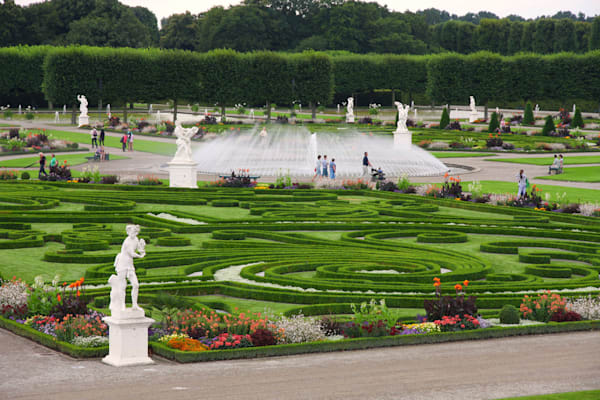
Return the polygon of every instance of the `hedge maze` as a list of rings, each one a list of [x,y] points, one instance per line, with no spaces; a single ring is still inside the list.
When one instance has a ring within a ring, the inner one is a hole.
[[[146,257],[135,262],[142,298],[149,299],[159,293],[171,293],[192,304],[201,296],[220,296],[290,304],[287,315],[301,311],[306,315],[350,313],[350,304],[375,299],[385,299],[389,307],[406,308],[406,318],[413,318],[423,307],[423,300],[432,297],[434,276],[442,280],[442,292],[454,294],[454,284],[470,280],[466,292],[477,296],[477,306],[484,315],[494,313],[505,304],[519,305],[524,292],[550,289],[566,295],[598,293],[600,265],[600,226],[594,218],[374,191],[275,190],[208,188],[195,190],[132,186],[65,183],[12,183],[0,183],[0,249],[14,249],[23,255],[40,247],[43,255],[31,269],[51,280],[55,264],[84,265],[84,270],[73,270],[73,278],[83,271],[96,307],[105,307],[108,300],[107,278],[114,272],[113,261],[125,236],[125,223],[136,223],[142,227],[140,235],[148,242]],[[20,275],[0,264],[0,275]],[[205,305],[226,309],[226,305],[214,301]],[[0,261],[8,256],[0,251]]]

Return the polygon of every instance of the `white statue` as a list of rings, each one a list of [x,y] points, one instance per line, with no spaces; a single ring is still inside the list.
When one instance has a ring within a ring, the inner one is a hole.
[[[337,107],[337,113],[341,112],[340,111],[340,105],[338,102]]]
[[[250,110],[249,114],[252,120],[254,120],[255,116],[255,112],[254,109],[250,109]]]
[[[148,114],[151,114],[153,110],[153,108],[152,104],[150,104],[148,110]]]
[[[113,316],[120,314],[120,312],[125,311],[125,300],[127,281],[128,279],[132,286],[131,294],[132,304],[132,310],[141,310],[137,302],[138,299],[139,285],[133,261],[134,258],[143,258],[145,255],[145,240],[136,238],[140,230],[139,225],[127,225],[126,230],[128,236],[124,241],[121,248],[121,252],[117,254],[114,264],[117,275],[113,275],[108,279],[111,286],[111,292],[110,296],[111,300],[109,307]]]
[[[173,160],[174,161],[193,162],[192,157],[191,142],[191,138],[198,132],[198,127],[187,128],[183,128],[178,120],[175,128],[174,133],[177,138],[176,142],[177,146],[177,150]]]
[[[572,111],[574,115],[576,111],[576,104],[573,104],[573,108]]]
[[[19,104],[18,109],[18,114],[22,114],[22,108],[21,104]]]
[[[54,122],[56,123],[60,122],[59,112],[57,110],[55,113],[55,118]]]
[[[353,115],[353,105],[354,101],[353,97],[349,97],[348,99],[347,106],[347,115]]]
[[[161,117],[160,110],[157,110],[156,115],[156,122],[157,124],[161,122]]]
[[[259,134],[260,137],[264,137],[263,138],[268,136],[268,134],[266,128],[267,127],[263,127],[260,133]]]
[[[476,111],[476,105],[474,96],[470,96],[470,109],[472,113],[475,113]]]
[[[417,108],[414,108],[414,117],[415,123],[416,123],[418,119],[417,112]]]
[[[411,107],[407,104],[405,107],[401,102],[396,101],[394,104],[396,105],[398,113],[398,118],[397,127],[395,133],[408,133],[408,129],[406,124],[408,117],[408,113]]]
[[[85,96],[83,95],[78,95],[77,98],[80,103],[80,113],[81,113],[80,117],[86,117],[88,116],[87,111],[88,113],[88,102]]]
[[[66,105],[63,105],[63,115],[67,114],[66,113]]]

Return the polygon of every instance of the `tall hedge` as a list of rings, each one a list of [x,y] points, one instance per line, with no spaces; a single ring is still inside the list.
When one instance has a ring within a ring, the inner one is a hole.
[[[307,103],[312,105],[312,118],[316,118],[316,105],[319,103],[323,105],[330,104],[332,100],[334,87],[333,68],[333,64],[330,57],[322,53],[309,52],[305,52],[289,58],[292,77],[292,89],[294,100],[298,100],[302,103]]]
[[[0,48],[0,105],[5,106],[10,103],[11,108],[16,108],[20,103],[24,108],[29,105],[37,107],[43,106],[46,102],[42,90],[42,83],[44,75],[43,66],[43,62],[46,55],[53,48],[50,46],[37,46],[33,47],[25,46]]]

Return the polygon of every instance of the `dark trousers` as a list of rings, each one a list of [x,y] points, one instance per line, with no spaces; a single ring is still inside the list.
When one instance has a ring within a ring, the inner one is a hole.
[[[99,140],[99,144],[103,146],[104,146],[104,136],[100,136]]]
[[[94,146],[95,145],[97,149],[98,145],[97,138],[92,138],[92,149]]]
[[[47,176],[48,175],[45,170],[45,166],[44,165],[40,165],[39,174],[40,177],[43,174]]]
[[[122,144],[122,149],[124,153],[126,151],[126,147],[127,145],[124,141]]]

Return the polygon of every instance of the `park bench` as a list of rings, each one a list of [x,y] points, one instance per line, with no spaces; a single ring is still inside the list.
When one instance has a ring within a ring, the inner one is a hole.
[[[100,155],[98,154],[94,154],[94,156],[87,156],[85,157],[88,161],[100,161]],[[105,161],[109,161],[109,153],[105,153]]]
[[[549,175],[551,175],[553,170],[554,172],[555,170],[555,174],[561,174],[563,172],[563,168],[561,167],[553,167],[552,164],[549,168]]]

